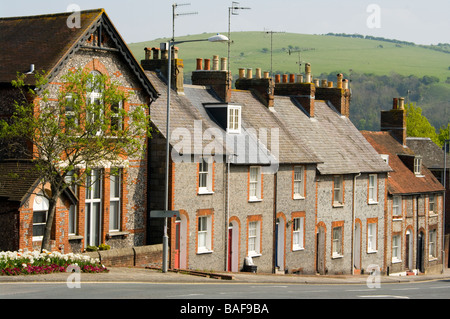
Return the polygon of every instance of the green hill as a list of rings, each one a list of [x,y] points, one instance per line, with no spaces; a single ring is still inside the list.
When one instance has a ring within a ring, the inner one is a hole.
[[[359,129],[378,130],[380,110],[392,108],[392,98],[401,96],[406,97],[408,102],[414,102],[423,109],[423,113],[437,129],[450,122],[450,45],[424,46],[387,39],[367,39],[362,36],[340,35],[310,35],[287,33],[274,33],[272,37],[272,69],[275,74],[299,73],[299,59],[304,73],[304,62],[311,63],[313,76],[320,79],[325,78],[335,82],[336,73],[342,73],[352,81],[352,103],[350,117]],[[237,76],[239,68],[260,68],[264,71],[271,71],[271,35],[264,32],[233,32],[231,38],[233,42],[231,46],[230,67],[233,77]],[[214,55],[227,57],[227,45],[223,43],[196,42],[179,44],[179,57],[184,60],[185,70],[185,82],[190,83],[191,72],[196,68],[196,58],[210,58]],[[144,58],[144,47],[159,47],[161,42],[165,42],[169,39],[157,39],[152,41],[130,44],[129,46],[138,61]],[[180,37],[176,41],[199,39],[206,39],[214,34],[205,34]]]

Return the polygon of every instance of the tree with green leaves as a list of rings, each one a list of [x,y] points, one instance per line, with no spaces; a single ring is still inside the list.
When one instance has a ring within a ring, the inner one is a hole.
[[[49,84],[43,73],[35,75],[36,85],[31,87],[24,84],[25,75],[19,75],[12,85],[21,93],[21,99],[14,102],[12,117],[0,121],[0,138],[7,147],[4,151],[12,157],[19,155],[32,160],[40,182],[37,192],[48,199],[49,209],[41,249],[50,250],[50,236],[58,200],[65,190],[75,186],[90,187],[88,177],[92,169],[109,165],[113,167],[123,167],[130,157],[144,156],[147,145],[147,138],[151,136],[147,105],[131,106],[128,111],[124,106],[130,94],[121,90],[119,84],[104,75],[94,72],[89,73],[80,69],[74,72],[70,71],[62,77],[63,83],[58,85]]]
[[[427,137],[431,139],[435,144],[440,145],[439,139],[435,129],[424,115],[422,115],[422,109],[413,103],[409,103],[411,104],[406,105],[407,117],[407,137]]]

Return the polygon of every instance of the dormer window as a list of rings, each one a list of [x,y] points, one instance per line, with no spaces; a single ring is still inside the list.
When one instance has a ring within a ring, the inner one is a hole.
[[[241,106],[235,105],[228,105],[227,118],[227,133],[240,133],[241,127]]]
[[[418,156],[417,155],[414,159],[414,173],[416,176],[421,175],[422,158]]]

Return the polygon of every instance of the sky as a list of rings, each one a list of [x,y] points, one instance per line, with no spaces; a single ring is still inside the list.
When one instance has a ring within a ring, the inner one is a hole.
[[[231,15],[231,31],[271,31],[309,34],[344,33],[355,33],[424,44],[450,43],[450,1],[446,0],[312,0],[239,0],[238,7],[247,8],[238,10],[238,15]],[[226,33],[228,29],[228,9],[232,4],[232,0],[181,0],[177,1],[151,0],[129,0],[125,1],[111,0],[22,0],[10,1],[0,0],[0,17],[22,16],[66,12],[71,4],[75,4],[82,10],[104,8],[115,26],[127,43],[141,42],[164,37],[172,37],[172,4],[177,3],[176,13],[181,14],[175,20],[175,36],[206,33]]]

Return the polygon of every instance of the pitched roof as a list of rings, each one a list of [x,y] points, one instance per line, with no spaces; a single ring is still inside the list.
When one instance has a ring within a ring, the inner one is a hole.
[[[414,156],[415,155],[413,151],[407,147],[404,147],[387,132],[375,132],[363,131],[362,134],[368,141],[375,148],[379,154],[389,155],[389,164],[393,171],[389,174],[388,181],[388,192],[391,194],[413,194],[444,191],[443,187],[430,171],[423,165],[422,166],[420,176],[416,176],[413,170],[408,167],[402,159],[402,157]]]
[[[316,100],[315,105],[314,117],[311,117],[306,114],[300,104],[290,97],[275,96],[274,108],[276,112],[274,114],[280,121],[284,127],[288,129],[298,142],[314,152],[323,162],[318,164],[318,169],[321,174],[343,174],[387,172],[390,169],[373,148],[364,138],[349,119],[341,114],[328,102]]]
[[[101,25],[105,26],[105,30],[114,38],[118,51],[127,62],[149,94],[156,98],[157,92],[152,88],[144,74],[141,67],[109,19],[104,9],[80,11],[81,28],[69,28],[67,24],[68,18],[74,13],[68,12],[64,13],[22,17],[0,18],[0,60],[2,64],[0,71],[0,83],[9,83],[16,78],[17,72],[24,73],[30,70],[30,65],[34,63],[36,72],[44,71],[49,78],[60,69],[70,55],[76,52],[85,42],[92,33]],[[34,76],[27,76],[25,84],[34,85]]]
[[[424,165],[431,169],[444,169],[444,151],[438,146],[429,138],[419,137],[407,137],[406,142],[407,146],[411,149],[417,154],[422,155]],[[447,158],[447,169],[450,169],[450,156],[448,153]]]
[[[34,168],[34,164],[30,161],[14,161],[10,161],[0,162],[0,197],[6,198],[7,200],[15,202],[21,202],[29,196],[34,188],[37,186],[38,180],[38,176],[37,172]]]

